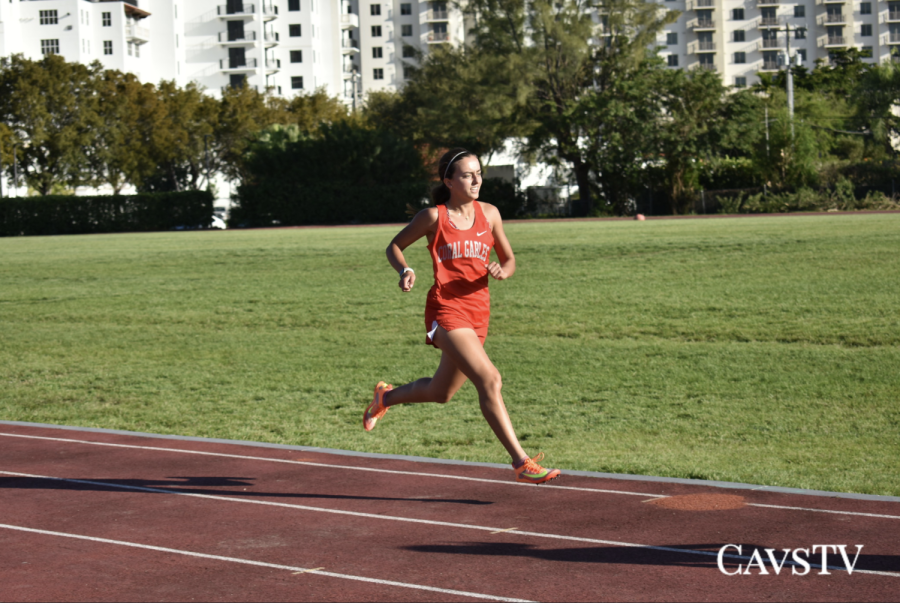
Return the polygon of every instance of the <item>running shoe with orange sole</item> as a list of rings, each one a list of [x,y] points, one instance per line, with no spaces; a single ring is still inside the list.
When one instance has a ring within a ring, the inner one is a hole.
[[[560,469],[546,469],[539,465],[544,456],[542,452],[532,458],[527,458],[522,466],[514,469],[516,473],[516,481],[525,483],[540,484],[556,478],[560,475]]]
[[[383,397],[385,393],[392,390],[393,386],[381,381],[375,387],[373,401],[366,409],[364,413],[363,422],[364,427],[367,432],[372,430],[375,426],[377,421],[383,417],[390,408],[383,406]]]

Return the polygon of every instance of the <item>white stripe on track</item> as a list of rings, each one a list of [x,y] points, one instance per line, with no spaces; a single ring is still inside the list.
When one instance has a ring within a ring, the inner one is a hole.
[[[686,554],[717,557],[717,552],[686,549],[571,536],[524,531],[520,530],[508,531],[502,528],[376,514],[269,501],[244,499],[226,496],[185,492],[175,490],[118,484],[104,482],[0,471],[0,475],[8,475],[106,487],[114,489],[118,489],[169,494],[204,499],[270,506],[374,519],[431,525],[445,527],[528,536],[539,538],[569,541]],[[900,573],[885,572],[855,569],[853,573],[862,573],[895,577],[900,577]],[[742,560],[750,560],[751,556],[724,554],[723,558]],[[844,567],[828,566],[830,570],[845,571]],[[810,563],[811,567],[821,569],[822,566]],[[797,565],[792,562],[785,562],[789,565]]]
[[[413,476],[418,476],[445,479],[452,479],[515,486],[532,487],[532,484],[489,479],[419,472],[413,472],[302,461],[272,458],[170,448],[132,445],[19,434],[4,433],[0,432],[0,436],[14,437],[123,448],[241,459],[329,468]],[[776,508],[780,509],[890,519],[900,519],[897,515],[878,514],[811,508],[769,505],[754,503],[746,503],[747,506]],[[554,490],[569,490],[602,493],[666,498],[670,495],[603,489],[588,488],[542,484],[540,488]]]
[[[0,436],[16,437],[73,443],[134,449],[169,452],[261,461],[360,471],[450,479],[529,487],[534,485],[516,482],[421,472],[413,472],[311,462],[272,458],[180,449],[122,444],[18,434],[0,433]],[[541,488],[548,489],[571,490],[641,496],[666,497],[661,495],[613,490],[560,486],[545,484]]]
[[[117,540],[10,525],[0,523],[0,528],[51,536],[63,537],[161,552],[234,563],[317,575],[389,586],[406,588],[494,601],[511,602],[528,602],[528,600],[495,596],[491,595],[393,581],[317,570],[313,572],[308,568],[303,568],[231,557],[221,556]]]

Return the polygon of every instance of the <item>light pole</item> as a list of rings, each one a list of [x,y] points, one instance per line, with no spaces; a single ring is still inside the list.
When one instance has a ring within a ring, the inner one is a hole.
[[[205,157],[205,162],[207,182],[207,190],[211,190],[210,175],[209,151],[208,144],[208,140],[211,135],[207,134],[208,135],[204,135]]]
[[[791,27],[790,23],[785,23],[785,55],[787,98],[792,141],[794,138],[794,123],[793,119],[794,113],[794,105],[793,82],[792,69],[795,63],[794,59],[791,55],[790,48],[790,37]],[[807,29],[805,28],[795,28],[794,31]],[[795,57],[800,60],[800,54]]]
[[[15,196],[18,197],[19,180],[18,176],[17,157],[17,149],[20,145],[16,143],[13,146],[13,158],[14,176]]]

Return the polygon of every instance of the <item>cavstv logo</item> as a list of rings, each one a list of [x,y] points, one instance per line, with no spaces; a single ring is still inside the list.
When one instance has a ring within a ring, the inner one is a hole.
[[[830,544],[813,544],[811,548],[781,549],[783,555],[779,561],[775,548],[762,549],[765,554],[765,560],[759,548],[754,548],[749,557],[744,555],[742,545],[727,544],[719,549],[717,560],[719,571],[726,575],[750,575],[754,573],[754,567],[756,575],[769,575],[770,571],[779,576],[785,565],[790,566],[792,575],[803,576],[809,574],[812,568],[820,568],[819,575],[830,575],[829,569],[841,571],[845,569],[850,576],[853,572],[863,545],[856,545],[856,552],[851,563],[846,545]],[[738,564],[736,568],[730,570],[724,566],[726,558],[731,559],[748,560],[746,565]],[[835,555],[839,553],[844,567],[828,566],[829,553]],[[821,564],[810,563],[810,559],[821,554]],[[771,567],[767,568],[766,559]],[[735,553],[727,553],[732,549]]]

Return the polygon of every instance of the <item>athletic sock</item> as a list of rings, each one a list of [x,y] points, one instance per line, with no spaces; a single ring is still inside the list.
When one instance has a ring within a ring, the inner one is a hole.
[[[519,460],[512,463],[513,469],[517,469],[523,466],[527,460],[531,457],[524,456],[526,457],[523,457]]]

